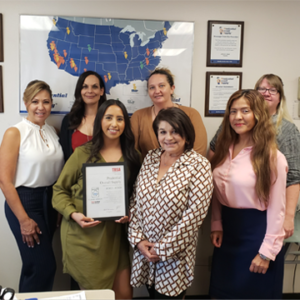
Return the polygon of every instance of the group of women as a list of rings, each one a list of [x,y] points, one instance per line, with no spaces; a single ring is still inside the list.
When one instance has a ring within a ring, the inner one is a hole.
[[[205,158],[207,142],[206,131],[200,115],[195,109],[177,105],[172,100],[175,88],[173,75],[168,69],[158,68],[149,75],[147,86],[153,106],[135,112],[130,120],[124,105],[119,100],[106,100],[105,86],[101,76],[91,70],[80,75],[75,90],[75,101],[70,112],[63,120],[59,139],[54,129],[45,122],[51,111],[52,97],[50,87],[44,82],[36,80],[28,83],[23,99],[29,115],[5,133],[0,150],[0,186],[6,198],[5,208],[6,216],[19,248],[23,264],[20,280],[19,292],[51,291],[56,267],[51,243],[57,217],[52,207],[62,215],[61,234],[64,272],[70,274],[82,289],[113,289],[117,299],[132,299],[132,287],[146,286],[152,299],[184,298],[187,288],[193,283],[198,230],[207,214],[213,191],[211,237],[214,249],[210,289],[212,298],[281,298],[283,271],[282,247],[284,236],[292,235],[294,211],[299,193],[300,171],[299,147],[300,135],[296,127],[287,120],[282,80],[274,75],[263,76],[253,90],[236,91],[229,99],[222,124],[210,145],[209,161]],[[82,164],[88,163],[124,162],[126,166],[128,192],[130,199],[130,214],[115,221],[98,221],[83,215],[83,177]],[[133,259],[131,266],[129,252],[129,244],[134,248]]]

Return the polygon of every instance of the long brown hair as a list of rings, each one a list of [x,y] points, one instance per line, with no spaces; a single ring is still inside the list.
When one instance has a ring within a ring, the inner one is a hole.
[[[267,207],[270,190],[272,183],[271,175],[275,174],[275,179],[277,176],[276,164],[277,156],[276,152],[277,148],[275,137],[275,129],[271,122],[267,106],[263,97],[257,90],[239,90],[233,94],[228,101],[222,124],[222,129],[217,140],[215,153],[211,161],[211,165],[213,169],[223,164],[223,163],[228,155],[230,145],[238,143],[239,136],[232,128],[229,121],[230,110],[233,102],[243,97],[247,100],[254,115],[256,123],[252,130],[252,137],[254,144],[251,154],[251,160],[256,179],[255,190],[258,197]]]

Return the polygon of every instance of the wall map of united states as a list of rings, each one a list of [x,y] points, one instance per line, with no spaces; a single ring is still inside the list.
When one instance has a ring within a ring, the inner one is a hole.
[[[58,17],[52,19],[56,28],[49,32],[47,43],[50,58],[53,63],[56,64],[58,69],[63,70],[74,76],[78,76],[85,71],[92,70],[100,74],[105,81],[107,94],[110,94],[110,89],[120,83],[127,84],[134,80],[146,80],[149,75],[149,71],[155,69],[159,64],[161,60],[159,53],[164,41],[168,38],[167,33],[171,26],[168,21],[164,22],[164,26],[162,30],[155,31],[152,36],[144,44],[140,37],[140,33],[133,30],[129,31],[115,25],[100,25],[86,24]]]

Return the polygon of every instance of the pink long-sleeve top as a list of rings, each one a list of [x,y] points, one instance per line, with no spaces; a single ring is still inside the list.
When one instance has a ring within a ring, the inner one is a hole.
[[[277,151],[277,179],[274,174],[272,180],[275,183],[271,186],[268,207],[259,200],[255,192],[256,175],[255,175],[250,158],[252,147],[247,147],[240,151],[238,155],[232,159],[233,145],[229,150],[229,154],[224,163],[213,170],[214,190],[212,204],[212,208],[211,231],[223,231],[222,226],[221,205],[233,208],[245,209],[249,208],[253,209],[257,209],[261,211],[267,210],[267,227],[264,239],[258,252],[273,260],[282,248],[284,237],[284,233],[283,224],[285,215],[286,193],[286,179],[288,168],[287,162],[284,156],[281,152]]]

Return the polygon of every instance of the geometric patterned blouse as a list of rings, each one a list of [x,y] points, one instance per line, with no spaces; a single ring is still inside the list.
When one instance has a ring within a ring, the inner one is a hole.
[[[155,288],[159,293],[169,296],[176,296],[189,287],[194,279],[194,271],[197,241],[198,237],[198,230],[207,214],[213,190],[213,182],[210,164],[208,160],[193,150],[186,151],[181,156],[169,169],[158,183],[157,178],[163,149],[159,148],[150,151],[145,158],[139,174],[136,181],[130,205],[131,220],[129,224],[128,239],[134,249],[134,253],[132,267],[131,284],[134,288],[146,284],[151,286],[155,283]],[[155,244],[154,249],[161,260],[155,263],[148,262],[136,246],[143,239]]]

